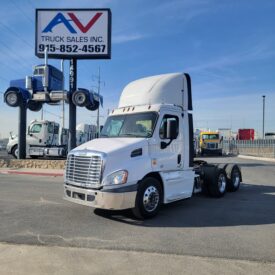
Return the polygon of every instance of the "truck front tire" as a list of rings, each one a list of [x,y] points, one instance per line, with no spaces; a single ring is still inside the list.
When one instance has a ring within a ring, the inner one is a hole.
[[[16,145],[12,148],[11,152],[13,156],[13,157],[17,159],[18,157],[18,152],[19,154],[18,149],[18,145]]]
[[[6,94],[4,94],[5,102],[6,102],[8,106],[13,107],[19,107],[17,106],[21,105],[22,101],[22,95],[16,91],[11,90],[4,93]]]
[[[38,102],[33,100],[29,100],[27,104],[28,109],[32,111],[37,112],[41,110],[43,105],[42,102]]]
[[[149,177],[142,180],[139,185],[136,197],[135,206],[136,207],[131,210],[136,218],[141,219],[151,218],[157,215],[158,212],[160,208],[162,201],[163,194],[162,189],[160,182],[156,179],[152,177]]]
[[[98,109],[99,107],[99,102],[98,101],[94,101],[94,103],[90,105],[88,105],[87,104],[86,109],[90,111],[94,111]]]

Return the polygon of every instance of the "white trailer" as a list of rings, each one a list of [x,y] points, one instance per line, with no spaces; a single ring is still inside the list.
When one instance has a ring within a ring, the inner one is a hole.
[[[178,73],[148,77],[132,82],[125,87],[121,95],[118,108],[111,112],[101,132],[101,137],[81,145],[69,152],[66,166],[64,188],[64,198],[69,201],[97,208],[110,209],[132,209],[134,214],[138,218],[148,218],[156,215],[161,205],[183,199],[190,198],[193,194],[203,190],[213,197],[222,197],[227,190],[234,191],[238,189],[242,179],[240,168],[236,165],[211,165],[201,161],[194,162],[193,129],[191,85],[191,80],[188,74]]]
[[[96,138],[97,133],[97,129],[96,125],[81,123],[76,126],[76,142],[77,146],[81,145],[82,144],[95,138]]]

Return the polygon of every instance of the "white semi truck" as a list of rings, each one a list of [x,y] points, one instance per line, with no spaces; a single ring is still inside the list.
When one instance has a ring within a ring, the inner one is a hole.
[[[59,124],[53,121],[43,120],[34,120],[29,123],[28,130],[26,137],[26,151],[28,156],[32,158],[45,157],[66,157],[67,153],[69,134],[69,130],[65,128],[61,128]],[[76,139],[77,145],[79,145],[90,140],[96,136],[96,125],[89,125],[82,123],[77,125],[76,130]],[[11,135],[8,142],[7,146],[7,150],[8,154],[12,154],[16,159],[18,156],[18,137]]]
[[[180,73],[153,76],[145,78],[132,82],[125,87],[121,95],[118,108],[111,112],[101,132],[101,137],[81,145],[69,152],[66,166],[64,188],[64,198],[69,201],[97,208],[108,209],[132,209],[134,214],[138,218],[150,218],[157,214],[161,205],[183,199],[189,198],[195,193],[203,191],[214,197],[222,197],[226,191],[237,191],[242,180],[241,171],[237,165],[212,165],[202,161],[194,161],[193,130],[191,80],[188,74]]]

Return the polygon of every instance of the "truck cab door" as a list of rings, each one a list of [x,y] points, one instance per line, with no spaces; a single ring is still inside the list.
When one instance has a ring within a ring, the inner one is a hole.
[[[188,121],[187,114],[185,120],[183,114],[169,112],[160,117],[158,124],[155,130],[153,144],[149,145],[152,162],[152,167],[153,171],[159,172],[163,180],[164,190],[164,203],[166,203],[177,200],[190,197],[192,195],[194,180],[194,171],[188,167],[184,167],[185,160],[184,152],[187,151],[184,147],[184,142],[186,138],[184,131],[188,131]],[[168,120],[174,120],[177,125],[177,137],[171,141],[172,140],[167,139],[165,134]],[[167,146],[165,148],[161,144],[166,142]]]
[[[42,123],[33,123],[35,124],[31,124],[28,130],[27,140],[27,144],[30,145],[42,145],[42,136],[44,131]]]
[[[177,170],[182,169],[183,137],[181,131],[180,123],[181,119],[177,114],[171,112],[165,114],[160,118],[157,126],[155,131],[153,143],[151,147],[151,157],[154,164],[153,169],[156,171],[164,171]],[[171,141],[166,137],[167,125],[169,120],[175,121],[177,128],[177,138]],[[165,147],[161,144],[166,144],[167,146]]]

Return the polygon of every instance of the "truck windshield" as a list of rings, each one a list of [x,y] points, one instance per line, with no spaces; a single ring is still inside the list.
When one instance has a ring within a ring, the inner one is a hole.
[[[42,128],[42,124],[33,124],[30,130],[30,133],[40,133],[40,132]]]
[[[219,134],[203,134],[202,137],[202,139],[212,140],[219,139]]]
[[[101,133],[101,137],[150,137],[152,136],[157,117],[157,113],[153,112],[149,112],[145,113],[142,113],[122,115],[113,116],[109,116],[103,128]]]

